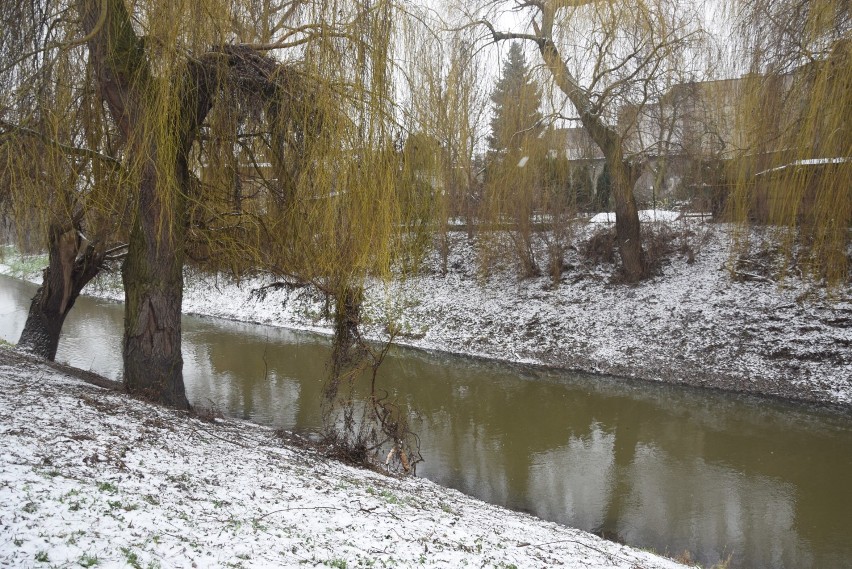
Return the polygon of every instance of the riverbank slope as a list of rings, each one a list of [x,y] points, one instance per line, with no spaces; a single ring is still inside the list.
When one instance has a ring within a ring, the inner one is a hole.
[[[680,564],[585,533],[487,504],[422,479],[397,479],[343,465],[290,442],[269,428],[234,420],[203,421],[188,414],[140,402],[122,393],[85,383],[66,371],[0,347],[0,565],[7,567],[193,567],[197,566],[268,567],[543,567],[676,569]]]
[[[607,263],[593,264],[583,252],[592,233],[601,229],[590,225],[579,231],[564,258],[565,270],[556,287],[549,275],[520,280],[511,252],[482,263],[480,243],[453,232],[446,274],[441,271],[437,253],[432,253],[423,272],[387,285],[375,283],[366,291],[365,330],[374,339],[387,338],[387,329],[397,330],[396,342],[420,348],[634,378],[776,396],[786,399],[852,406],[852,283],[831,291],[788,268],[783,280],[776,279],[786,261],[770,234],[753,234],[747,251],[735,262],[731,254],[734,227],[689,221],[654,228],[670,240],[662,246],[669,248],[653,278],[633,286],[614,282],[617,267]],[[184,307],[188,312],[331,333],[330,321],[323,317],[324,299],[314,290],[290,286],[270,286],[271,278],[253,278],[238,284],[227,278],[190,280]],[[544,243],[540,243],[539,264],[546,265]]]

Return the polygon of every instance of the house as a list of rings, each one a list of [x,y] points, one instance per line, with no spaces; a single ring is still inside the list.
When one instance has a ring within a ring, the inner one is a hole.
[[[754,76],[699,82],[687,82],[674,85],[656,101],[640,106],[626,106],[619,115],[619,129],[624,133],[627,155],[642,165],[643,171],[634,189],[638,202],[654,207],[662,203],[675,201],[689,204],[699,209],[719,210],[728,191],[725,177],[726,165],[730,160],[742,154],[748,145],[746,130],[742,128],[741,111],[744,99],[753,91]]]
[[[593,141],[584,127],[570,127],[566,128],[554,128],[547,132],[550,156],[554,157],[563,151],[571,166],[585,167],[590,179],[591,187],[595,189],[598,178],[604,170],[605,159],[601,150]]]

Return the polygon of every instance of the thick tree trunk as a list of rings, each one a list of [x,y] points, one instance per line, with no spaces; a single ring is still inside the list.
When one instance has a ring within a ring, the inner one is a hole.
[[[140,188],[139,209],[131,234],[128,255],[121,270],[125,292],[125,330],[123,347],[124,383],[128,391],[176,408],[189,409],[182,374],[181,335],[181,308],[182,304],[185,218],[183,199],[175,195],[171,204],[164,203],[163,181],[153,161],[144,168]]]
[[[128,253],[122,271],[125,293],[125,334],[123,346],[124,382],[128,391],[180,408],[189,408],[182,377],[181,337],[182,273],[187,219],[185,199],[189,192],[189,177],[186,156],[201,124],[210,108],[218,75],[195,58],[189,61],[180,89],[178,121],[166,135],[176,144],[177,154],[171,157],[160,153],[156,136],[144,130],[155,123],[148,114],[159,110],[149,107],[155,82],[140,39],[137,35],[124,0],[77,0],[100,93],[106,102],[112,116],[128,142],[129,152],[141,165],[138,200]]]
[[[641,238],[641,227],[633,190],[636,179],[629,166],[619,159],[615,159],[610,162],[612,185],[612,199],[616,216],[616,233],[625,281],[630,282],[635,282],[647,277],[647,266]]]
[[[81,243],[76,229],[53,226],[49,229],[49,263],[43,274],[43,281],[32,300],[27,320],[18,343],[19,348],[49,360],[55,359],[63,323],[84,286],[100,272],[103,255],[92,245],[88,246],[84,254],[78,258]]]
[[[617,240],[619,245],[619,254],[623,265],[624,277],[627,282],[636,282],[647,276],[646,262],[641,239],[641,229],[635,199],[621,200],[614,199],[616,219],[615,223]]]
[[[555,11],[555,5],[548,3],[542,5],[542,23],[535,36],[541,54],[557,85],[577,109],[581,123],[604,154],[612,176],[612,198],[616,215],[616,232],[626,282],[637,282],[647,276],[647,267],[642,249],[640,225],[633,189],[637,178],[629,164],[625,162],[623,152],[623,140],[617,131],[606,124],[599,113],[595,111],[588,92],[581,87],[564,62],[552,40],[552,30]],[[493,33],[495,40],[517,38],[519,35]],[[531,38],[521,34],[521,40]]]

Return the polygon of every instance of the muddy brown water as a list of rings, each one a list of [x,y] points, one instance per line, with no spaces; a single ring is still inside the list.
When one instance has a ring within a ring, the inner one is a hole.
[[[488,501],[640,547],[677,556],[688,550],[692,558],[708,566],[731,555],[731,568],[852,568],[852,420],[848,415],[769,400],[605,377],[541,371],[396,348],[381,369],[381,380],[404,402],[418,409],[414,421],[425,459],[417,474]],[[320,427],[320,390],[330,343],[322,336],[263,326],[185,316],[183,349],[187,390],[192,404],[212,405],[229,414],[288,429],[311,430]],[[119,377],[122,305],[81,297],[68,319],[56,359],[115,379]],[[0,276],[0,338],[16,342],[35,286]]]

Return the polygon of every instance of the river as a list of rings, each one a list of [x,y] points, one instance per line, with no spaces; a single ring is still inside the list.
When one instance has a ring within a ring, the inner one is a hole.
[[[709,566],[731,555],[731,568],[793,568],[852,567],[852,420],[848,415],[760,398],[581,374],[550,372],[400,348],[393,350],[379,372],[381,380],[403,402],[418,411],[411,418],[425,458],[417,474],[491,502],[675,557],[686,551],[697,561]],[[191,403],[215,407],[228,414],[287,429],[306,431],[320,427],[320,391],[330,347],[326,337],[278,328],[188,316],[184,318],[184,376]],[[56,360],[119,379],[122,305],[81,296],[66,323]],[[23,327],[34,285],[0,276],[0,338],[14,343]]]

